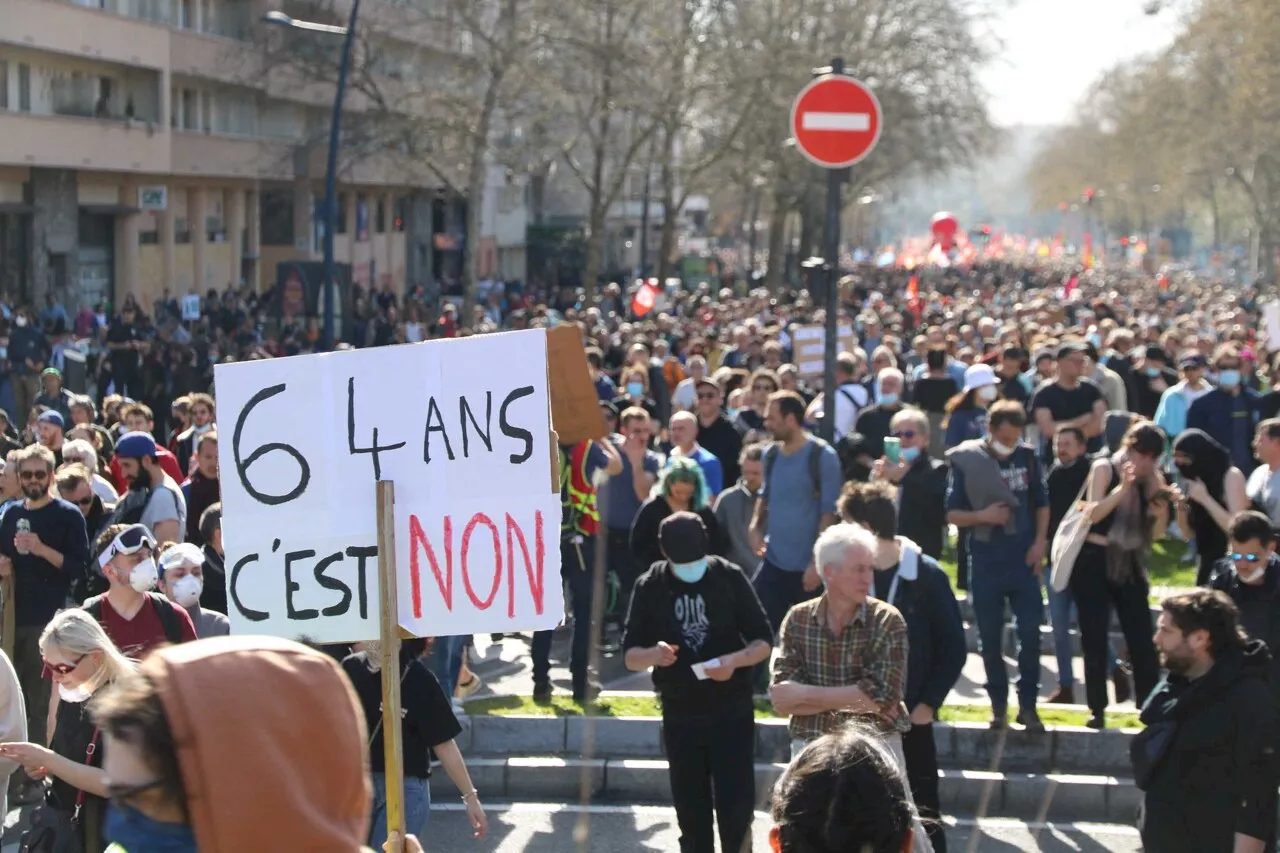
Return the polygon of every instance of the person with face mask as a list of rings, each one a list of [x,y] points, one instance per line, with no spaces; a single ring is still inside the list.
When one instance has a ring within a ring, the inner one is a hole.
[[[1188,429],[1173,442],[1173,462],[1183,481],[1182,487],[1175,486],[1170,492],[1177,511],[1176,521],[1180,530],[1194,537],[1198,562],[1197,585],[1204,586],[1208,584],[1215,563],[1227,554],[1227,531],[1235,514],[1248,508],[1247,480],[1239,468],[1234,467],[1228,449],[1200,429]]]
[[[1276,534],[1268,517],[1256,511],[1246,511],[1235,516],[1229,531],[1229,553],[1215,567],[1210,587],[1226,593],[1238,607],[1241,627],[1250,638],[1266,641],[1269,649],[1280,649],[1280,556],[1276,552]],[[1280,656],[1273,655],[1270,683],[1277,707],[1280,707]]]
[[[940,559],[946,532],[945,511],[947,477],[946,464],[930,455],[929,449],[931,440],[928,416],[919,409],[908,407],[899,411],[890,423],[890,437],[898,439],[900,447],[900,461],[895,463],[885,458],[878,460],[873,467],[872,478],[890,483],[895,487],[897,507],[908,507],[910,511],[900,514],[897,531],[918,545],[926,555],[934,559]]]
[[[654,687],[662,701],[664,738],[674,805],[681,833],[681,853],[711,853],[715,848],[713,827],[718,824],[721,851],[740,851],[750,834],[756,797],[754,772],[755,732],[751,667],[770,659],[773,637],[767,616],[742,569],[711,553],[710,538],[702,517],[682,510],[664,518],[657,532],[663,556],[637,580],[624,634],[625,664],[633,673],[652,668]]]
[[[89,700],[134,670],[134,664],[118,650],[99,624],[80,609],[68,609],[57,614],[44,629],[38,643],[45,673],[55,686],[59,699],[48,748],[41,742],[11,742],[0,744],[0,757],[19,763],[33,779],[52,779],[44,800],[45,806],[60,813],[69,820],[78,813],[72,824],[84,851],[102,851],[104,814],[110,791],[103,768],[102,736],[90,717]]]
[[[109,583],[108,592],[85,601],[84,610],[98,620],[117,646],[130,658],[140,659],[156,645],[192,641],[198,638],[189,612],[151,590],[156,586],[159,574],[155,556],[157,546],[144,524],[118,525],[108,527],[99,537],[96,544],[98,566]]]
[[[873,457],[879,459],[884,453],[884,441],[891,433],[890,424],[892,420],[903,408],[903,399],[905,388],[905,380],[901,371],[892,367],[883,368],[877,375],[876,384],[879,390],[875,405],[864,409],[858,414],[854,431],[863,436]]]
[[[170,600],[186,610],[192,621],[198,638],[230,635],[229,619],[225,614],[202,608],[200,602],[203,589],[205,555],[201,548],[191,543],[177,544],[169,542],[162,544],[158,550],[160,571],[159,587]]]
[[[984,438],[987,432],[987,409],[999,397],[1000,389],[999,379],[991,367],[984,364],[977,364],[966,369],[963,390],[945,404],[945,417],[942,424],[945,431],[945,447],[950,449],[965,441]]]
[[[1186,425],[1188,430],[1201,430],[1229,451],[1232,463],[1247,477],[1257,465],[1251,446],[1257,424],[1262,420],[1262,400],[1258,392],[1247,386],[1243,370],[1244,363],[1239,349],[1230,343],[1217,349],[1213,362],[1217,375],[1217,387],[1192,403],[1187,413]]]

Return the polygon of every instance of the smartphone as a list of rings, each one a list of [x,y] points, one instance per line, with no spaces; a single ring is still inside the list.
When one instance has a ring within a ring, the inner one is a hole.
[[[901,447],[900,438],[891,437],[884,439],[884,455],[889,462],[896,464],[900,463],[901,459]]]

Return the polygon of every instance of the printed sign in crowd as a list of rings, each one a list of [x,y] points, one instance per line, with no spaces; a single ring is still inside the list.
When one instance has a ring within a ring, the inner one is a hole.
[[[563,616],[559,546],[560,500],[554,488],[545,330],[532,330],[407,345],[219,365],[214,373],[221,420],[232,432],[219,446],[230,619],[233,632],[308,638],[317,642],[347,642],[379,637],[378,563],[375,483],[381,479],[395,482],[395,531],[399,624],[418,637],[554,628]]]
[[[794,352],[794,362],[800,375],[805,376],[822,376],[825,364],[825,329],[821,324],[797,327],[792,333],[792,340]],[[856,348],[852,326],[841,325],[838,330],[837,338],[840,351],[853,352]]]

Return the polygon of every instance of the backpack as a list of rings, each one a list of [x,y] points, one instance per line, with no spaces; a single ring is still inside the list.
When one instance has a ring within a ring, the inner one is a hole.
[[[146,490],[131,489],[121,498],[103,525],[103,529],[118,524],[124,524],[128,525],[140,523],[151,498],[158,487],[153,487]]]
[[[146,592],[146,596],[151,602],[161,623],[167,641],[173,644],[183,643],[182,624],[174,606],[165,596],[152,592]],[[105,595],[97,595],[85,601],[83,610],[101,624],[102,620],[102,601]]]
[[[811,437],[808,449],[808,466],[815,500],[821,504],[821,459],[824,449],[830,447],[825,440],[816,437]],[[764,468],[766,488],[771,479],[772,471],[779,452],[776,441],[766,449],[764,456]]]

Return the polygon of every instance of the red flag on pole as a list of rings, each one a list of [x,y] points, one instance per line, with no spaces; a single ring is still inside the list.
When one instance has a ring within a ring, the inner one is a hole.
[[[907,290],[908,300],[908,308],[915,318],[916,324],[920,325],[922,312],[919,296],[919,288],[918,277],[914,275],[910,277]]]
[[[641,318],[654,308],[657,300],[658,288],[654,283],[645,283],[634,294],[631,306],[633,314]]]

